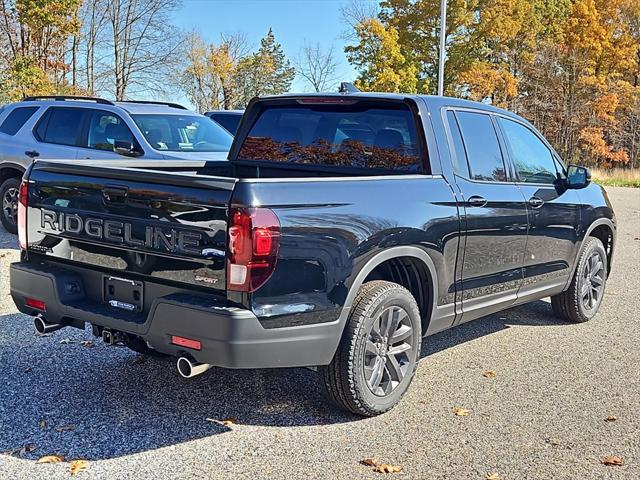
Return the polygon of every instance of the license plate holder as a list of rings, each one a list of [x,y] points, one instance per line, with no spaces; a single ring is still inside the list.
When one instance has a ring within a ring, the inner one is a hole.
[[[138,312],[143,310],[143,282],[111,276],[105,276],[103,279],[103,291],[104,301],[113,307],[125,310]]]

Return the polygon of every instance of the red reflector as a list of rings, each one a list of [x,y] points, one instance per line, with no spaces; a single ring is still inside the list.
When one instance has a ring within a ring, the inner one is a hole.
[[[26,298],[25,301],[25,305],[29,307],[44,311],[46,310],[46,303],[43,301],[30,298]]]
[[[196,350],[201,350],[201,342],[197,340],[190,339],[178,336],[171,336],[171,342],[172,344]]]

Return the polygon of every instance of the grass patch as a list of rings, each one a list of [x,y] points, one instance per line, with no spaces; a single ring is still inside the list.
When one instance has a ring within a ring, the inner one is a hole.
[[[606,186],[631,187],[640,188],[640,169],[622,169],[618,168],[610,169],[595,169],[591,169],[593,181],[601,185]]]

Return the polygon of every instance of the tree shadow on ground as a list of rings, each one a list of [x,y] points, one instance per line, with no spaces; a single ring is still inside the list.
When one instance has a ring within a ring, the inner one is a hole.
[[[24,457],[31,460],[50,453],[57,453],[69,458],[106,459],[159,448],[227,432],[243,425],[276,426],[304,426],[351,422],[360,418],[339,411],[325,403],[316,380],[316,373],[308,369],[236,370],[214,369],[187,381],[177,374],[174,359],[160,359],[140,356],[123,347],[106,347],[98,340],[93,348],[82,346],[81,341],[92,339],[88,330],[64,329],[45,337],[34,335],[30,318],[20,314],[0,316],[0,365],[3,387],[0,391],[0,452],[11,451],[31,442],[38,448]],[[473,322],[425,339],[421,355],[426,356],[515,325],[559,325],[546,303],[537,302]],[[240,426],[223,425],[221,421],[232,417]],[[63,425],[73,425],[71,431],[57,431]]]

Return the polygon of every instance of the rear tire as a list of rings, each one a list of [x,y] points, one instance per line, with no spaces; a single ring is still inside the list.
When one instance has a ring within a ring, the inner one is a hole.
[[[370,281],[362,286],[355,299],[340,342],[330,365],[319,367],[321,384],[329,400],[341,408],[361,416],[373,416],[386,412],[397,404],[407,390],[413,378],[419,356],[422,337],[420,313],[415,300],[409,291],[396,283],[384,281]]]
[[[555,315],[565,320],[578,323],[586,322],[595,316],[603,299],[608,270],[606,251],[601,241],[595,237],[588,237],[579,257],[577,266],[569,288],[564,292],[551,298],[552,307]]]
[[[12,177],[5,180],[0,186],[0,199],[2,207],[2,212],[0,216],[0,220],[4,228],[10,233],[17,234],[17,208],[21,179],[16,177]]]

